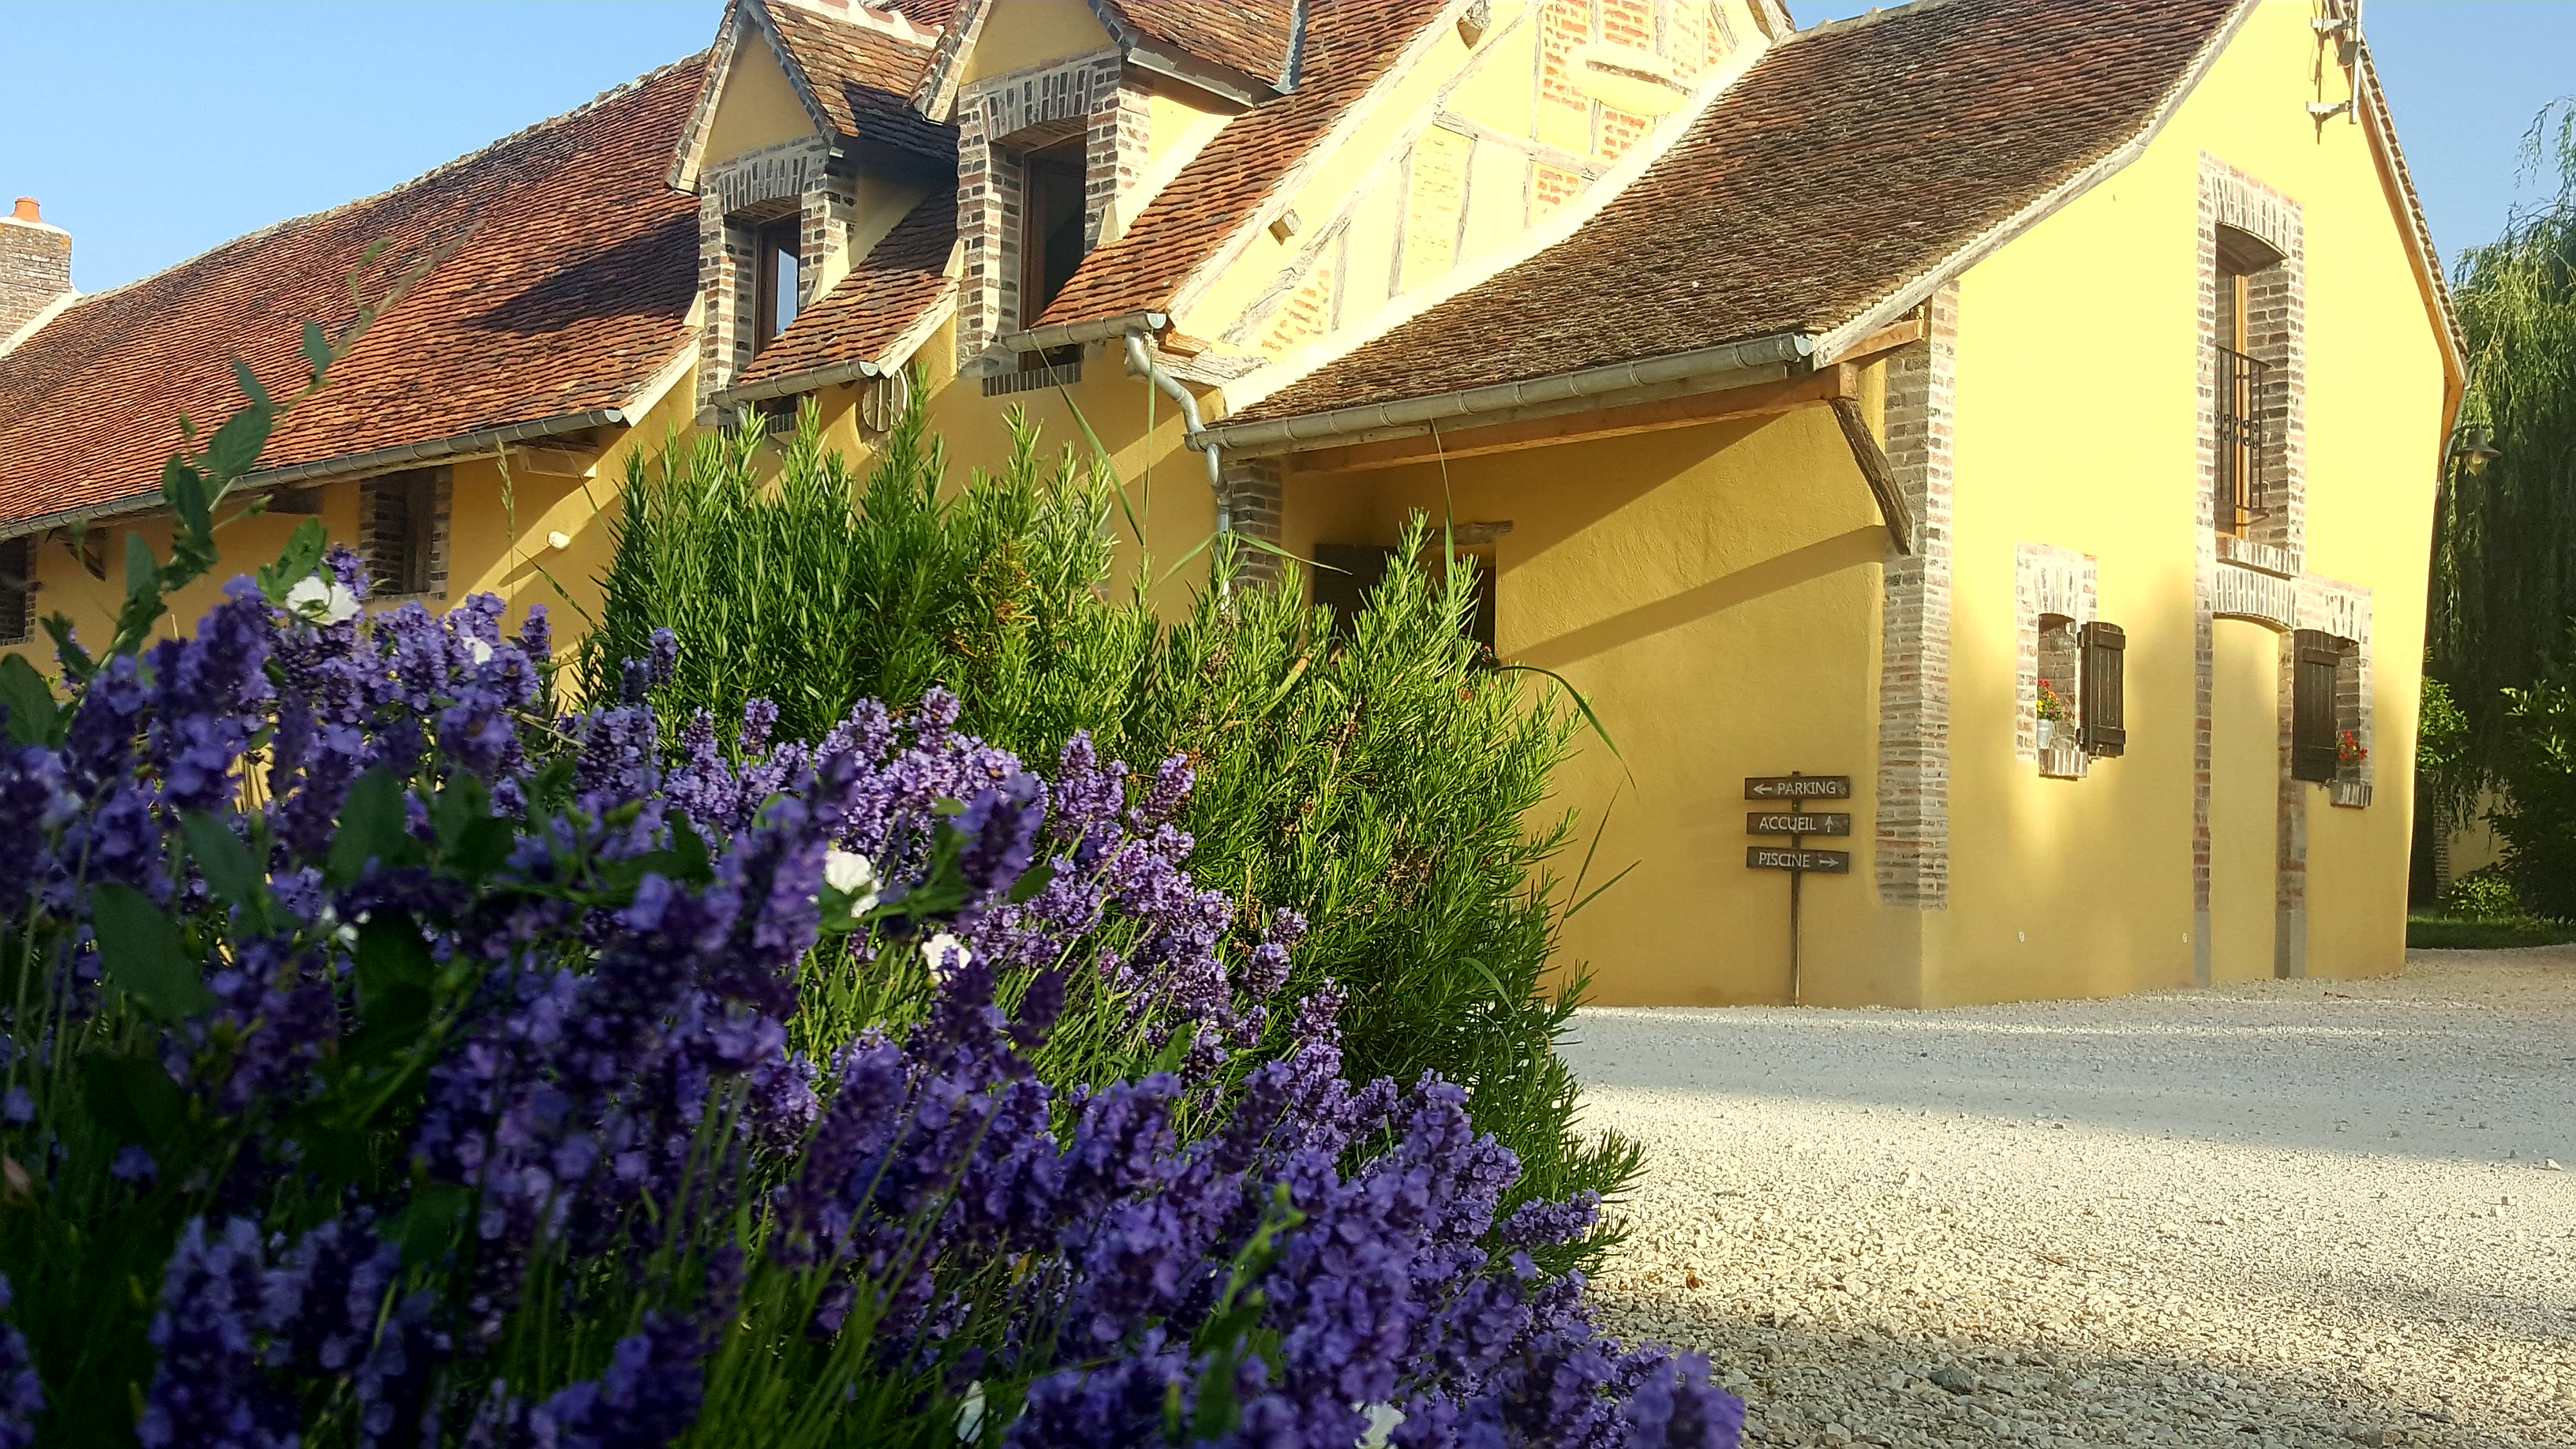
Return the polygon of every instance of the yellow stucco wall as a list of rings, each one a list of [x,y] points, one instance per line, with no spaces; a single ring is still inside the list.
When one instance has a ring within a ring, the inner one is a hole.
[[[1782,418],[1712,424],[1549,449],[1351,475],[1290,475],[1285,522],[1286,546],[1308,556],[1317,543],[1393,543],[1408,512],[1513,525],[1495,545],[1498,654],[1560,674],[1591,701],[1620,753],[1587,738],[1558,777],[1549,815],[1571,804],[1583,818],[1581,851],[1600,829],[1593,884],[1633,865],[1628,877],[1567,924],[1563,962],[1591,964],[1603,1002],[1716,1005],[1787,997],[1787,876],[1745,868],[1743,777],[1792,771],[1853,774],[1858,834],[1855,863],[1853,876],[1804,884],[1805,999],[1846,1003],[1911,1000],[1905,939],[1917,923],[1879,908],[1865,862],[1875,783],[1878,603],[1886,534],[1831,416],[1811,409]]]
[[[2137,989],[2192,980],[2191,812],[2199,165],[2205,151],[2300,204],[2305,231],[2307,573],[2372,589],[2375,804],[2360,810],[2330,807],[2324,787],[2304,784],[2308,972],[2325,976],[2394,970],[2401,962],[2411,774],[2416,698],[2442,376],[2436,338],[2362,128],[2310,120],[2317,46],[2305,4],[2262,5],[2142,158],[1966,273],[1960,292],[1952,710],[1952,892],[1944,948],[1925,962],[1927,1001]],[[2017,542],[2057,545],[2098,559],[2101,617],[2127,627],[2128,752],[2078,781],[2043,780],[2010,750],[2014,712],[2013,551]],[[2254,899],[2212,949],[2218,974],[2270,974],[2276,789],[2276,637],[2251,623],[2220,621],[2214,783],[2216,868],[2236,877],[2213,890],[2214,910]]]
[[[970,85],[978,81],[1109,49],[1113,42],[1085,0],[996,0],[961,70],[961,84]]]
[[[720,101],[710,122],[702,164],[716,164],[750,151],[813,135],[815,124],[768,44],[749,37],[738,47]]]

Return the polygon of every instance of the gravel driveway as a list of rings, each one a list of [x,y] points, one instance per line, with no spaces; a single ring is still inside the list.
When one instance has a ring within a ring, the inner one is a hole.
[[[1647,1176],[1623,1210],[1635,1232],[1598,1284],[1605,1315],[1620,1330],[1705,1348],[1751,1405],[1755,1442],[1840,1445],[2062,1444],[2576,1446],[2576,1170],[2576,1078],[2576,947],[2532,952],[2417,952],[2404,977],[2372,982],[2280,982],[2120,1000],[1921,1012],[1772,1009],[1585,1011],[1566,1053],[1588,1089],[1588,1124],[1629,1134],[1647,1147]]]

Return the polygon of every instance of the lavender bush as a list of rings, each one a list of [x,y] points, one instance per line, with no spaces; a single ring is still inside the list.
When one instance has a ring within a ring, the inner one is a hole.
[[[1252,920],[1189,877],[1190,838],[1172,825],[1193,783],[1177,760],[1137,779],[1076,736],[1046,775],[956,729],[955,701],[935,691],[903,719],[867,702],[817,743],[771,743],[774,710],[687,721],[670,751],[650,697],[675,664],[666,636],[625,669],[622,697],[561,709],[543,613],[506,638],[498,599],[366,616],[362,569],[307,530],[278,566],[233,583],[190,638],[63,657],[65,699],[20,660],[0,666],[0,941],[7,1029],[0,1129],[0,1445],[1251,1444],[1349,1449],[1377,1416],[1396,1445],[1733,1445],[1741,1415],[1698,1359],[1624,1350],[1593,1331],[1575,1274],[1551,1275],[1532,1256],[1589,1230],[1589,1199],[1500,1208],[1520,1169],[1442,1081],[1347,1083],[1329,989],[1269,1021],[1303,923],[1290,914]],[[1242,1050],[1285,1029],[1285,1053]]]

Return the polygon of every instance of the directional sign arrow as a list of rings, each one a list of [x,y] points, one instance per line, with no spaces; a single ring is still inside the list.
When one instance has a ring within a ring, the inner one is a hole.
[[[1845,812],[1823,812],[1801,813],[1786,811],[1752,811],[1747,814],[1747,833],[1755,835],[1786,835],[1849,836],[1852,831],[1852,816]]]
[[[1850,854],[1843,851],[1794,849],[1775,847],[1753,846],[1747,850],[1747,867],[1753,869],[1770,869],[1805,873],[1848,874],[1850,870]]]
[[[1745,784],[1745,798],[1751,800],[1827,799],[1844,800],[1852,798],[1851,777],[1844,775],[1799,776],[1747,777]]]

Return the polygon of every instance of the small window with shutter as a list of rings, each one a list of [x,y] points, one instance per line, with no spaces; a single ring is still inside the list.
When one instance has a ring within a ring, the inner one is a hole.
[[[446,583],[447,514],[449,479],[446,468],[428,468],[381,475],[361,483],[360,552],[370,570],[373,595],[377,598],[443,595]]]
[[[29,642],[33,635],[36,589],[35,540],[31,535],[0,542],[0,645],[11,645]]]
[[[1321,544],[1315,546],[1315,561],[1319,566],[1313,573],[1313,602],[1331,611],[1333,639],[1347,641],[1357,617],[1386,576],[1396,556],[1396,549],[1370,545]],[[1480,661],[1490,663],[1495,653],[1497,607],[1493,566],[1491,558],[1461,553],[1474,569],[1474,603],[1468,618],[1461,622],[1466,637],[1480,648]]]
[[[2299,630],[2294,637],[2294,660],[2292,738],[2292,777],[2298,780],[2330,784],[2337,776],[2339,758],[2339,677],[2346,653],[2341,640],[2320,630]]]
[[[1369,595],[1382,583],[1394,557],[1394,549],[1371,545],[1319,544],[1315,550],[1315,560],[1320,567],[1313,573],[1313,602],[1330,610],[1333,616],[1333,633],[1335,640],[1346,640]]]
[[[2081,717],[2084,750],[2096,757],[2120,757],[2125,751],[2125,632],[2120,626],[2098,621],[2082,625],[2080,638],[2081,668]]]

